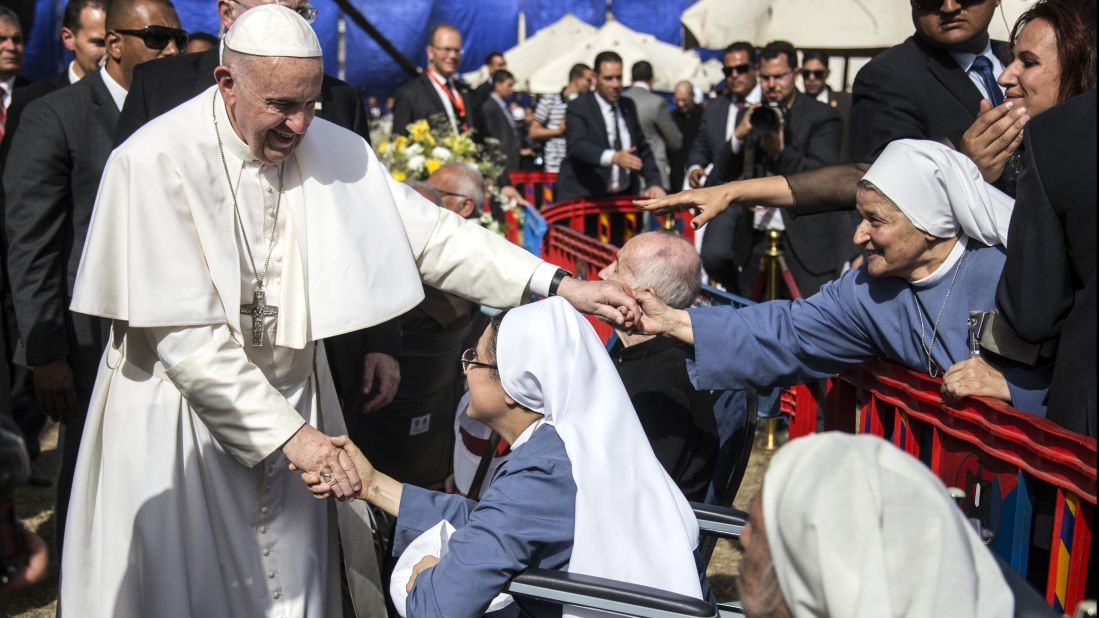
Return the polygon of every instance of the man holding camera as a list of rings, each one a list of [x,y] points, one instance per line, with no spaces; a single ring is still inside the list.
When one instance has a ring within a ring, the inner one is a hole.
[[[842,120],[837,111],[796,90],[798,71],[796,49],[786,41],[774,41],[761,50],[758,77],[762,90],[762,101],[749,107],[734,128],[734,138],[744,143],[743,178],[749,178],[789,174],[813,169],[838,162],[843,132]],[[723,251],[726,255],[741,254],[746,244],[752,248],[751,254],[740,274],[738,286],[741,293],[754,293],[759,275],[759,261],[768,247],[768,230],[783,231],[782,250],[801,297],[812,295],[823,284],[838,275],[845,261],[855,253],[850,240],[853,230],[853,221],[847,213],[828,213],[796,217],[788,210],[764,209],[745,204],[750,209],[741,219],[742,223],[732,246],[718,247],[703,245],[703,251]],[[794,290],[786,289],[786,295],[795,297]]]

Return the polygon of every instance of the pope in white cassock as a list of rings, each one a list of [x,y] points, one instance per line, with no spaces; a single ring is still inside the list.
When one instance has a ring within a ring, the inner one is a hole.
[[[73,296],[71,310],[113,319],[112,340],[101,362],[74,480],[62,568],[60,609],[65,615],[127,617],[329,617],[341,614],[340,542],[357,615],[385,615],[368,522],[354,503],[315,502],[288,464],[335,479],[336,491],[350,496],[360,483],[350,460],[326,438],[346,431],[319,339],[375,325],[415,307],[423,297],[421,281],[485,305],[503,307],[518,305],[525,293],[560,294],[582,310],[629,323],[638,315],[635,301],[614,284],[577,281],[489,232],[431,204],[391,178],[362,138],[312,115],[322,78],[321,46],[308,23],[290,9],[265,4],[245,12],[227,32],[216,86],[149,123],[114,152],[105,170]]]

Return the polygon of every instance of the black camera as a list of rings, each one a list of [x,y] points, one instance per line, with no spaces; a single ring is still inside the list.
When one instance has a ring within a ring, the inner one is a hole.
[[[761,106],[752,111],[751,122],[753,133],[760,134],[778,131],[780,124],[786,120],[787,112],[785,107],[781,102],[775,101],[764,101]]]

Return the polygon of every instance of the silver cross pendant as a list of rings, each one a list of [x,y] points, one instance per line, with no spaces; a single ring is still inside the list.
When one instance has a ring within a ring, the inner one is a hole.
[[[250,316],[252,320],[252,346],[257,347],[263,347],[263,331],[265,318],[277,318],[279,309],[275,306],[266,305],[265,292],[262,287],[258,286],[254,289],[253,302],[249,304],[242,305],[240,309],[240,314]]]

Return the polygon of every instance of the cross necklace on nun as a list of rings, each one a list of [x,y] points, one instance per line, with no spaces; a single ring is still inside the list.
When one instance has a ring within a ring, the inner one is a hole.
[[[233,203],[235,227],[239,230],[254,276],[253,298],[252,302],[241,306],[240,313],[251,317],[252,321],[251,345],[255,347],[263,347],[263,326],[266,318],[278,319],[278,307],[266,303],[264,284],[276,241],[283,186],[285,162],[280,165],[278,171],[278,188],[272,227],[262,273],[258,271],[240,213],[237,196],[229,171],[214,106],[214,127],[223,168]],[[215,107],[219,97],[213,97]]]

